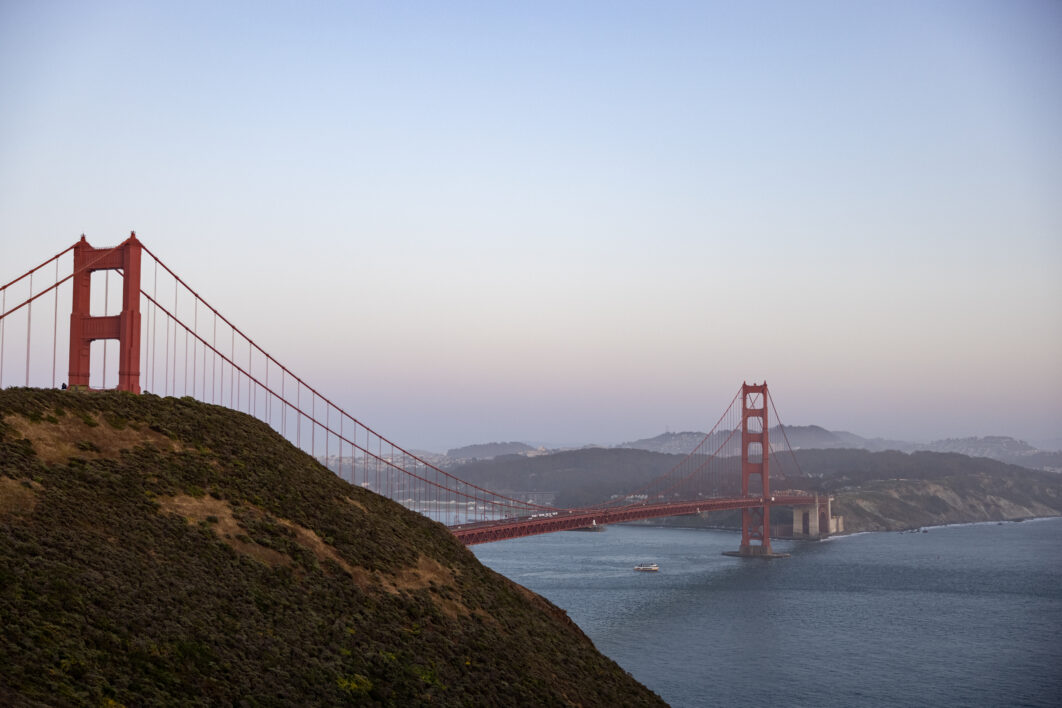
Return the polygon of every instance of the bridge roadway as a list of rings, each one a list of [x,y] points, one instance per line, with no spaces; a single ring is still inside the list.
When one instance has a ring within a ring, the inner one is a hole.
[[[654,504],[643,503],[611,508],[560,510],[552,513],[462,524],[449,527],[450,531],[465,545],[471,545],[541,534],[661,517],[687,515],[707,512],[761,507],[765,504],[762,497],[704,499],[695,501]],[[770,499],[770,506],[805,506],[813,501],[813,495],[774,495]]]

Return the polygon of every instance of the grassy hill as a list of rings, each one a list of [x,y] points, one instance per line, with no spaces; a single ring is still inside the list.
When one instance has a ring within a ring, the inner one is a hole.
[[[413,705],[663,705],[659,699],[599,653],[562,610],[484,567],[441,526],[376,495],[343,482],[253,417],[189,400],[120,394],[12,389],[0,391],[0,705]]]

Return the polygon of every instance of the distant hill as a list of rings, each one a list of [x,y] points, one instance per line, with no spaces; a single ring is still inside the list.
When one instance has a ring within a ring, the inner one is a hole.
[[[522,492],[555,494],[554,505],[562,507],[572,507],[597,503],[614,494],[625,493],[641,486],[652,479],[670,470],[684,456],[662,454],[641,450],[610,448],[586,448],[532,457],[506,457],[468,462],[451,468],[451,472],[460,478],[496,491],[517,493]]]
[[[803,482],[790,479],[785,482],[794,487],[835,494],[835,513],[844,514],[846,531],[900,530],[929,525],[1023,519],[1034,517],[1062,515],[1062,477],[1056,473],[1034,470],[983,457],[972,457],[960,454],[923,451],[904,453],[896,451],[874,452],[858,450],[807,450],[796,454],[801,467],[813,476]]]
[[[987,436],[939,440],[923,446],[917,446],[915,450],[923,450],[937,452],[955,452],[974,457],[985,457],[1036,469],[1051,469],[1062,472],[1062,453],[1041,451],[1026,442],[1003,436]]]
[[[781,456],[772,463],[772,489],[801,489],[837,496],[837,512],[846,515],[846,531],[901,529],[937,524],[1062,515],[1062,475],[1010,465],[995,460],[952,453],[820,449],[798,449],[793,456]],[[655,477],[671,470],[684,456],[621,448],[569,451],[531,458],[504,458],[461,465],[452,470],[458,476],[493,489],[555,495],[555,504],[562,507],[592,505],[637,489]],[[731,524],[726,515],[713,515],[707,521],[685,518],[678,524],[687,525]]]
[[[377,495],[344,482],[254,418],[219,407],[151,395],[11,389],[0,391],[0,706],[307,705],[664,705],[660,700],[597,650],[561,609],[481,565],[444,527]]]
[[[973,437],[941,440],[928,443],[917,443],[879,438],[866,438],[847,432],[830,431],[818,425],[800,426],[771,427],[769,434],[772,448],[776,450],[784,449],[786,439],[793,450],[822,449],[858,449],[871,451],[930,452],[953,452],[972,457],[984,457],[1033,469],[1057,472],[1062,472],[1062,452],[1039,450],[1025,442],[1004,436]],[[620,448],[639,449],[670,454],[687,454],[698,446],[706,435],[702,432],[683,432],[679,433],[665,433],[654,437],[621,444]],[[710,444],[719,445],[729,431],[717,432]]]
[[[675,433],[667,432],[651,438],[642,439],[617,445],[618,448],[644,450],[659,453],[685,455],[691,453],[702,441],[707,433],[690,431]]]
[[[1055,437],[1057,438],[1041,439],[1033,441],[1035,447],[1041,451],[1048,452],[1062,452],[1062,437]]]
[[[849,447],[863,447],[850,438],[834,433],[818,426],[809,426],[786,426],[784,432],[778,425],[769,429],[769,437],[773,448],[780,449],[785,443],[786,438],[794,450],[807,448],[826,449]],[[616,447],[628,449],[639,449],[662,453],[687,455],[705,440],[706,433],[690,431],[678,433],[666,433],[650,438],[620,444]],[[729,429],[715,433],[709,443],[709,447],[718,447],[730,433]]]
[[[1062,452],[1039,450],[1026,442],[1007,436],[990,436],[940,440],[927,443],[913,443],[893,440],[867,439],[847,433],[837,433],[846,440],[846,447],[876,451],[894,450],[905,452],[952,452],[972,457],[983,457],[1032,469],[1056,472],[1062,472]]]
[[[475,444],[448,450],[445,456],[453,460],[479,459],[486,460],[505,455],[516,455],[534,452],[536,448],[520,442],[494,442],[496,443]]]

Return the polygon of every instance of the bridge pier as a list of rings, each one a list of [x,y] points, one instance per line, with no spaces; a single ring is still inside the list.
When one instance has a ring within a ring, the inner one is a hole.
[[[844,521],[842,516],[832,516],[832,497],[816,497],[813,503],[805,506],[798,506],[793,508],[792,538],[797,539],[814,539],[823,538],[831,534],[843,532],[844,528]]]
[[[783,558],[791,557],[789,553],[785,553],[775,552],[768,547],[766,548],[761,545],[742,545],[738,551],[724,551],[722,554],[726,556],[746,558],[760,558],[764,559]]]

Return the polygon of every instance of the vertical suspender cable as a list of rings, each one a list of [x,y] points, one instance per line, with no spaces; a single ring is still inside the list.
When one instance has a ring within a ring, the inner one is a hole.
[[[6,317],[0,320],[0,389],[3,389],[3,373],[4,351],[4,344],[6,325]],[[2,296],[2,300],[0,300],[0,314],[6,314],[6,288],[0,292]]]
[[[239,401],[233,397],[240,394],[235,386],[235,380],[238,372],[234,368],[230,376],[230,393],[229,406],[235,410],[239,410]],[[235,361],[235,330],[232,328],[230,340],[230,361]]]
[[[54,307],[53,330],[53,356],[52,379],[52,388],[56,388],[56,372],[57,350],[57,336],[58,328],[57,324],[59,287],[54,287]],[[58,283],[59,277],[59,260],[57,257],[55,261],[56,269],[55,281]]]
[[[152,312],[152,331],[150,339],[151,349],[151,374],[152,390],[156,390],[155,382],[156,358],[156,351],[157,349],[156,342],[158,307],[153,307]],[[154,269],[153,296],[152,297],[153,301],[157,302],[157,290],[158,262],[156,258]]]
[[[140,334],[142,343],[146,342],[147,338],[146,333],[147,327],[150,320],[150,313],[148,309],[150,306],[150,302],[145,294],[142,294],[140,300],[141,312],[145,313],[140,322],[141,330]],[[144,344],[140,348],[140,363],[141,381],[147,384],[145,379],[147,372],[147,346]],[[142,389],[147,390],[147,386],[142,384]]]
[[[215,390],[221,390],[217,388],[217,344],[216,339],[217,331],[217,314],[216,310],[214,314],[213,337],[212,347],[214,353],[212,359],[212,390],[211,403],[215,403]]]
[[[151,310],[151,391],[155,391],[155,354],[157,349],[155,336],[158,331],[158,308],[154,306]],[[155,279],[151,291],[151,297],[157,304],[158,298],[158,262],[156,259],[155,264]]]
[[[103,356],[102,379],[101,388],[106,389],[107,354],[108,352],[108,339],[103,339]],[[109,278],[110,270],[105,270],[105,284],[104,307],[103,316],[107,316],[109,308]]]
[[[174,303],[174,319],[173,356],[173,366],[171,382],[171,395],[176,396],[176,379],[177,357],[177,330],[178,320],[176,319],[179,315],[177,310],[178,300],[178,284],[175,278]]]
[[[193,328],[195,337],[192,343],[192,395],[194,399],[196,394],[197,378],[197,354],[196,350],[198,345],[198,314],[199,304],[198,297],[193,298],[194,311],[193,322],[194,320]],[[205,390],[204,395],[205,398]]]
[[[203,375],[202,398],[203,402],[206,402],[206,382],[207,370],[206,363],[208,347],[207,348],[206,344],[204,339],[202,348],[203,356],[202,360],[203,362]]]
[[[165,331],[165,362],[163,386],[165,395],[169,395],[170,373],[170,322],[171,318],[167,317],[165,320],[166,333]]]
[[[28,307],[27,322],[27,336],[26,359],[26,367],[25,384],[28,389],[29,385],[30,357],[31,329],[32,304],[31,300]],[[33,274],[31,271],[29,278],[30,295],[32,298],[33,292]]]
[[[182,395],[188,395],[188,373],[189,335],[186,328],[184,337],[185,343],[184,379],[182,391]]]

